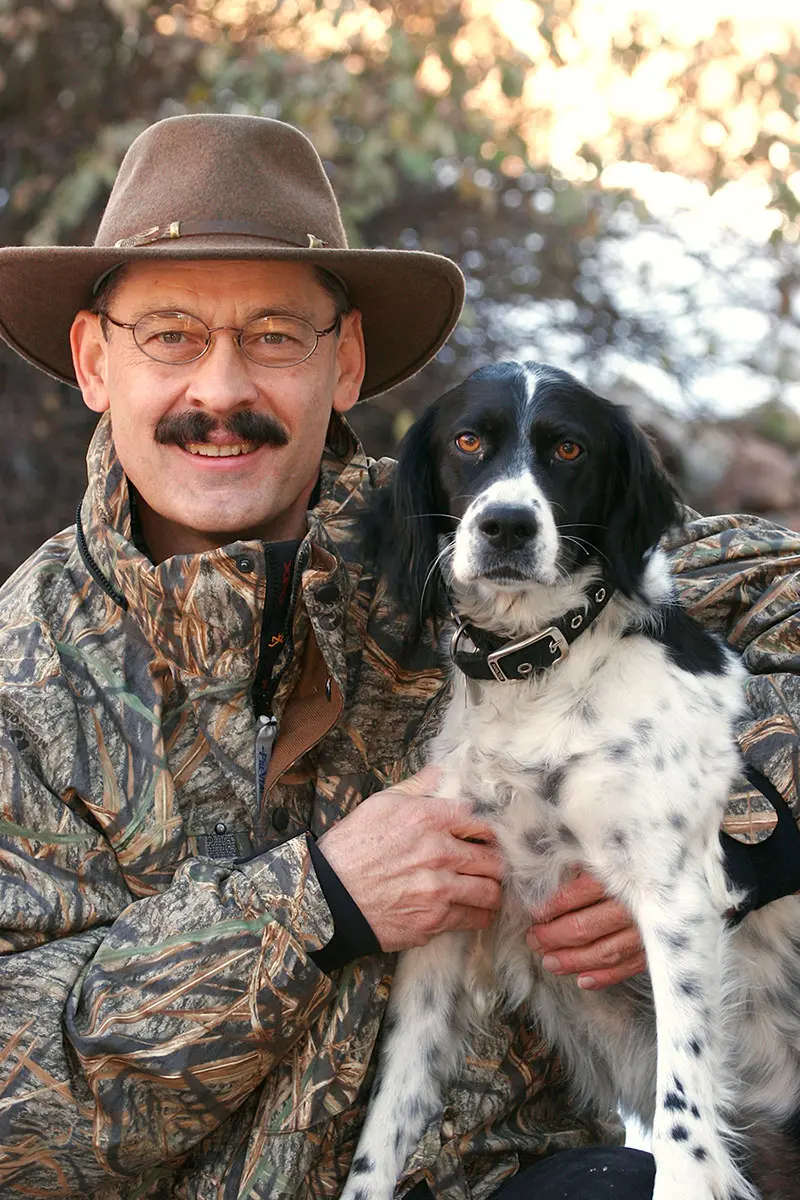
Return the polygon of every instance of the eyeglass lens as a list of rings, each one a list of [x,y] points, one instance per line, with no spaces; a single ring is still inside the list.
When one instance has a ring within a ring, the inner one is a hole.
[[[287,366],[299,363],[312,353],[317,343],[317,335],[314,329],[302,319],[288,316],[275,315],[256,319],[246,324],[240,334],[240,344],[243,352],[254,362],[267,366]],[[188,363],[202,355],[209,341],[209,329],[200,318],[177,312],[159,312],[145,315],[137,321],[133,331],[136,343],[145,354],[157,361],[170,364]]]

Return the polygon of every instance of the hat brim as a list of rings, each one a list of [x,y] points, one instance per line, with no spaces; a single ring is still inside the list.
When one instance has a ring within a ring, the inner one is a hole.
[[[366,352],[366,371],[360,395],[362,400],[382,393],[411,377],[435,356],[456,324],[463,303],[464,280],[457,266],[447,258],[421,251],[313,249],[268,246],[231,238],[209,247],[186,242],[119,249],[112,247],[0,247],[0,336],[24,358],[60,381],[77,387],[69,344],[69,331],[76,312],[92,305],[92,289],[98,278],[113,267],[132,262],[154,260],[277,260],[305,262],[328,269],[345,283],[352,303],[362,313]]]

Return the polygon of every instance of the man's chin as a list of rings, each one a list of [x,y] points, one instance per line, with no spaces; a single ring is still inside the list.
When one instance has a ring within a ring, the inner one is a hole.
[[[179,526],[187,533],[212,541],[215,545],[220,546],[239,541],[268,540],[271,528],[276,522],[276,514],[266,513],[242,514],[239,518],[217,516],[199,517],[194,514],[186,514],[183,520],[172,522],[173,526]]]
[[[245,486],[239,481],[233,486],[220,486],[221,480],[210,487],[187,486],[180,472],[171,476],[162,476],[157,482],[156,494],[150,497],[140,488],[142,528],[146,542],[154,557],[161,558],[219,548],[237,541],[278,541],[301,538],[306,530],[306,506],[316,480],[316,474],[298,488],[298,481],[292,478],[279,481],[260,477]]]
[[[199,505],[183,507],[178,511],[165,503],[160,513],[146,501],[140,507],[142,529],[147,546],[155,562],[178,555],[204,553],[240,541],[266,541],[283,540],[303,535],[304,527],[304,515],[298,521],[293,521],[290,514],[276,514],[270,510],[245,508],[238,511],[206,509]]]

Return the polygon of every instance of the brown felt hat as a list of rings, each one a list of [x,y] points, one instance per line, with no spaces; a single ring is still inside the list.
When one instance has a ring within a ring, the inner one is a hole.
[[[316,150],[303,134],[288,124],[256,116],[207,114],[172,117],[152,125],[134,141],[123,160],[93,246],[8,247],[0,249],[0,335],[26,359],[62,381],[75,385],[68,333],[76,312],[91,305],[95,286],[114,266],[150,259],[277,259],[305,262],[327,269],[343,281],[353,305],[361,311],[368,358],[361,398],[376,395],[412,376],[434,356],[456,324],[464,298],[463,276],[456,265],[442,256],[413,251],[349,249],[335,197]]]

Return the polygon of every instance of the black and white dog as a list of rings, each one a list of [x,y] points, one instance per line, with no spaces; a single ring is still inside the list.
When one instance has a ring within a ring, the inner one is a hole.
[[[768,1144],[793,1122],[800,1104],[800,898],[788,897],[750,915],[734,930],[724,918],[735,902],[723,869],[719,830],[732,779],[742,767],[733,730],[743,713],[743,669],[731,652],[679,609],[658,540],[681,516],[674,494],[644,439],[622,409],[598,397],[565,372],[532,363],[484,367],[435,403],[408,433],[389,497],[396,590],[422,619],[450,614],[455,693],[429,759],[442,768],[441,795],[464,796],[493,827],[507,864],[503,908],[488,935],[446,934],[400,956],[375,1090],[343,1200],[390,1200],[409,1153],[441,1110],[443,1090],[457,1071],[471,1022],[483,1020],[494,1005],[526,1009],[569,1065],[577,1095],[589,1103],[621,1108],[650,1127],[657,1170],[654,1200],[753,1200],[759,1187],[774,1200],[800,1195],[798,1176],[785,1188],[755,1166],[750,1134]],[[634,913],[646,950],[650,974],[597,992],[545,972],[524,942],[531,907],[544,901],[578,864],[595,876]]]

